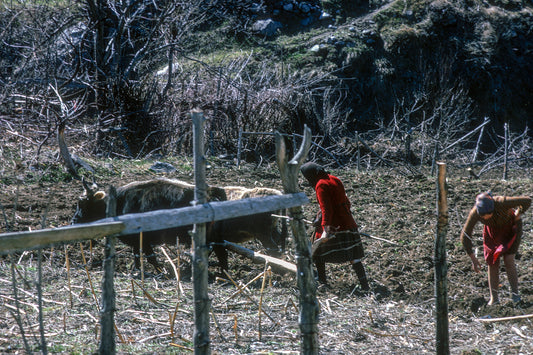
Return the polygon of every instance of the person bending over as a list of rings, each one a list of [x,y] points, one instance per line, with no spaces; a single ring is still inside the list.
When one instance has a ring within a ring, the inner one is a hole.
[[[518,279],[515,261],[515,256],[521,241],[522,231],[522,224],[521,215],[531,206],[531,198],[527,196],[510,197],[506,196],[494,196],[489,192],[485,192],[476,196],[476,201],[474,206],[471,210],[461,232],[460,237],[464,249],[471,259],[473,270],[479,273],[481,269],[481,265],[472,249],[472,234],[475,225],[480,222],[484,225],[482,234],[485,260],[488,266],[488,279],[490,298],[488,305],[499,303],[498,289],[499,283],[499,277],[500,255],[503,259],[511,289],[513,302],[519,302]]]

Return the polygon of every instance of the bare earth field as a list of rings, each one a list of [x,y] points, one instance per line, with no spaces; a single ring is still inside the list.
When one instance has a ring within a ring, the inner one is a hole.
[[[347,265],[328,264],[327,269],[332,288],[317,291],[320,307],[319,332],[320,354],[419,354],[435,352],[434,239],[436,232],[436,179],[428,171],[417,177],[403,175],[392,169],[361,171],[352,168],[331,170],[344,181],[360,231],[392,241],[397,245],[369,238],[364,239],[366,254],[365,264],[371,281],[371,292],[363,295],[357,287],[357,279]],[[500,304],[489,307],[486,269],[480,274],[474,273],[459,241],[460,229],[477,193],[489,189],[496,194],[533,195],[533,183],[530,170],[511,171],[509,179],[502,182],[500,170],[485,175],[479,180],[470,179],[466,171],[448,167],[449,227],[447,241],[450,353],[455,354],[533,354],[533,318],[483,323],[483,319],[533,314],[533,218],[529,210],[524,217],[524,235],[517,263],[522,301],[514,305],[510,300],[509,284],[502,267]],[[215,257],[211,256],[209,292],[212,304],[210,336],[212,353],[221,354],[299,353],[300,347],[298,316],[298,292],[295,275],[270,273],[263,279],[264,267],[230,252],[231,278],[239,285],[249,284],[247,294],[235,294],[237,287],[226,278],[218,277]],[[118,353],[189,353],[192,346],[194,325],[191,276],[190,251],[171,245],[157,250],[159,260],[165,263],[167,274],[141,278],[131,275],[132,253],[123,244],[117,243],[116,277],[115,284],[117,307],[115,315]],[[87,243],[83,243],[84,257],[92,259],[91,267],[85,270],[79,243],[42,250],[42,320],[48,352],[86,354],[97,351],[99,335],[99,309],[97,304],[100,297],[102,243],[97,243],[91,251]],[[0,166],[0,232],[33,230],[68,225],[83,187],[79,181],[59,178],[53,179],[51,170],[60,170],[56,152],[41,153],[40,163],[18,164],[14,162],[17,149],[9,150],[6,144],[14,142],[3,137]],[[32,351],[39,352],[38,255],[35,251],[0,257],[0,353],[25,353],[25,342]],[[233,163],[210,158],[207,176],[210,185],[266,186],[282,189],[277,165],[263,163],[259,168],[246,164],[238,170]],[[157,175],[149,170],[150,162],[135,162],[125,169],[122,161],[94,162],[101,177],[98,182],[104,187],[153,178]],[[166,160],[178,170],[165,176],[193,182],[192,159]],[[311,204],[304,206],[306,218],[311,220],[318,207],[313,191],[301,180],[301,188],[309,196]],[[284,259],[294,261],[293,243],[290,243]],[[181,280],[177,283],[169,258],[178,266]],[[477,246],[481,245],[481,227],[477,226]],[[251,242],[248,247],[261,251],[259,243]],[[20,315],[18,323],[16,298]],[[259,303],[264,312],[259,314]]]

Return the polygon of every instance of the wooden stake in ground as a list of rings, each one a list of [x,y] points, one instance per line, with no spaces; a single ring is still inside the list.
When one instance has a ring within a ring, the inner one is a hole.
[[[261,341],[262,334],[261,333],[261,312],[263,300],[263,294],[265,286],[267,276],[269,269],[268,270],[269,266],[267,261],[264,268],[262,284],[260,292],[259,310],[258,315],[258,329],[259,341]]]
[[[209,339],[209,319],[210,301],[208,295],[208,250],[206,244],[206,223],[194,224],[193,232],[193,277],[195,321],[194,340],[194,346],[195,354],[210,354]],[[191,116],[193,123],[194,168],[195,172],[195,204],[205,204],[207,200],[206,195],[207,185],[205,179],[204,133],[204,123],[206,119],[201,111],[192,111]]]
[[[100,323],[102,334],[100,338],[99,351],[100,354],[115,354],[116,351],[114,325],[115,297],[114,283],[115,249],[116,236],[107,236],[105,240],[104,260],[103,265],[104,273],[102,283],[102,293],[101,298],[102,306],[100,319]],[[109,197],[107,204],[106,217],[112,217],[116,216],[116,189],[111,185],[108,192]]]
[[[437,233],[435,241],[435,283],[436,305],[436,353],[439,355],[449,354],[448,308],[447,297],[447,276],[446,253],[446,240],[448,220],[448,215],[446,187],[446,164],[438,161],[437,196],[437,210],[438,214]]]
[[[310,243],[306,234],[306,225],[304,220],[303,211],[301,206],[288,208],[289,215],[292,219],[290,224],[294,236],[296,247],[295,251],[297,266],[297,282],[299,290],[299,300],[300,306],[299,323],[301,334],[301,354],[318,354],[319,350],[318,341],[318,323],[319,305],[316,296],[316,285],[313,274]],[[304,138],[301,147],[292,160],[287,161],[287,152],[285,142],[281,134],[277,133],[275,137],[276,145],[276,153],[277,165],[280,170],[284,191],[286,193],[294,193],[298,192],[298,179],[300,166],[306,161],[311,142],[311,130],[305,125],[304,132]]]
[[[141,283],[143,288],[145,288],[144,281],[144,272],[143,253],[143,233],[141,229],[139,237],[139,252],[141,279]]]
[[[36,286],[38,294],[38,310],[39,328],[41,344],[41,350],[44,355],[48,354],[46,339],[44,333],[43,315],[42,290],[42,249],[38,249],[38,281]]]
[[[509,139],[509,126],[507,120],[504,124],[504,157],[503,176],[503,180],[507,180],[508,176],[508,159]]]
[[[73,308],[72,289],[71,282],[70,263],[68,253],[68,245],[66,245],[64,246],[65,256],[65,261],[67,272],[67,276],[69,295],[70,307]]]

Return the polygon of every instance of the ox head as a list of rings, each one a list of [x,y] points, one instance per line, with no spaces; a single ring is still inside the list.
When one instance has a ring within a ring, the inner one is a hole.
[[[104,191],[98,190],[96,183],[89,184],[82,177],[82,181],[84,189],[84,194],[80,198],[77,205],[77,209],[72,220],[72,224],[81,223],[87,223],[101,219],[106,217],[106,194]]]

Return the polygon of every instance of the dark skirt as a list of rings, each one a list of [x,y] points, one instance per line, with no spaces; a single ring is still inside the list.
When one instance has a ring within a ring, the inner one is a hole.
[[[315,263],[343,263],[358,259],[362,259],[364,256],[364,250],[360,235],[356,229],[352,231],[346,231],[338,232],[333,236],[324,241],[320,239],[313,242],[312,249],[312,258]]]

